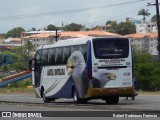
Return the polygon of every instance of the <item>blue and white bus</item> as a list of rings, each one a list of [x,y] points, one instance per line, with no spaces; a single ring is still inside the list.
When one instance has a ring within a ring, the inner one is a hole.
[[[52,45],[46,45],[39,47],[36,51],[35,57],[32,62],[33,64],[32,78],[32,82],[35,87],[35,89],[37,96],[42,97],[44,102],[48,102],[53,101],[60,98],[73,98],[74,102],[86,102],[92,99],[100,99],[105,100],[107,104],[117,104],[119,101],[119,97],[131,96],[134,95],[133,76],[133,72],[132,53],[130,40],[128,38],[118,37],[111,37],[93,38],[87,37],[89,38],[78,38],[63,40],[59,41]]]

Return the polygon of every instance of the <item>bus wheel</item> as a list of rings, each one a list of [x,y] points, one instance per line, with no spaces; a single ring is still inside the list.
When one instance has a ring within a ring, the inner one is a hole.
[[[135,100],[135,96],[132,96],[131,99],[134,100]]]
[[[79,101],[78,97],[78,93],[76,89],[77,88],[73,88],[73,92],[72,90],[73,96],[73,101],[76,103],[80,102]]]
[[[45,90],[43,90],[43,99],[44,103],[49,103],[50,101],[47,97],[46,99]]]
[[[125,100],[128,100],[128,97],[125,97]]]
[[[119,100],[119,96],[110,96],[105,99],[107,105],[108,104],[118,104]]]

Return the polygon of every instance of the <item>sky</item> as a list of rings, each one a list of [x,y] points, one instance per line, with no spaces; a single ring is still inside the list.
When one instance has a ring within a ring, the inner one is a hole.
[[[0,0],[0,33],[6,33],[10,30],[17,27],[21,27],[28,31],[33,27],[37,29],[42,29],[48,25],[51,24],[61,27],[63,22],[64,26],[71,23],[76,23],[81,24],[87,27],[94,27],[98,25],[105,25],[106,22],[110,20],[114,20],[118,22],[125,21],[126,17],[132,18],[137,20],[141,20],[142,16],[137,15],[139,10],[144,9],[148,9],[151,14],[148,18],[149,19],[154,15],[156,14],[155,6],[148,6],[147,8],[147,3],[155,3],[155,0]],[[128,2],[132,2],[133,3],[128,3]]]

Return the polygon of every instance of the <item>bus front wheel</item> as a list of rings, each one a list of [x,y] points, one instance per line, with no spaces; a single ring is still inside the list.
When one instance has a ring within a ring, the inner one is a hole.
[[[42,95],[43,99],[44,104],[45,103],[49,103],[51,101],[46,97],[45,90],[43,90],[43,97]]]

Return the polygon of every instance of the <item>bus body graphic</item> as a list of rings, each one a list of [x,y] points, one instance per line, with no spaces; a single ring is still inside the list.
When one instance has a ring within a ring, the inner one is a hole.
[[[82,100],[88,100],[98,98],[105,100],[109,103],[114,103],[112,104],[118,103],[119,97],[124,96],[129,96],[134,94],[133,83],[133,73],[131,45],[129,39],[125,38],[117,38],[111,37],[109,38],[79,38],[71,39],[60,41],[52,45],[46,45],[38,48],[32,63],[33,69],[32,73],[33,75],[33,84],[35,87],[36,92],[39,97],[43,97],[44,101],[48,101],[53,100],[60,98],[73,98],[75,102]],[[112,101],[109,99],[114,99]]]

